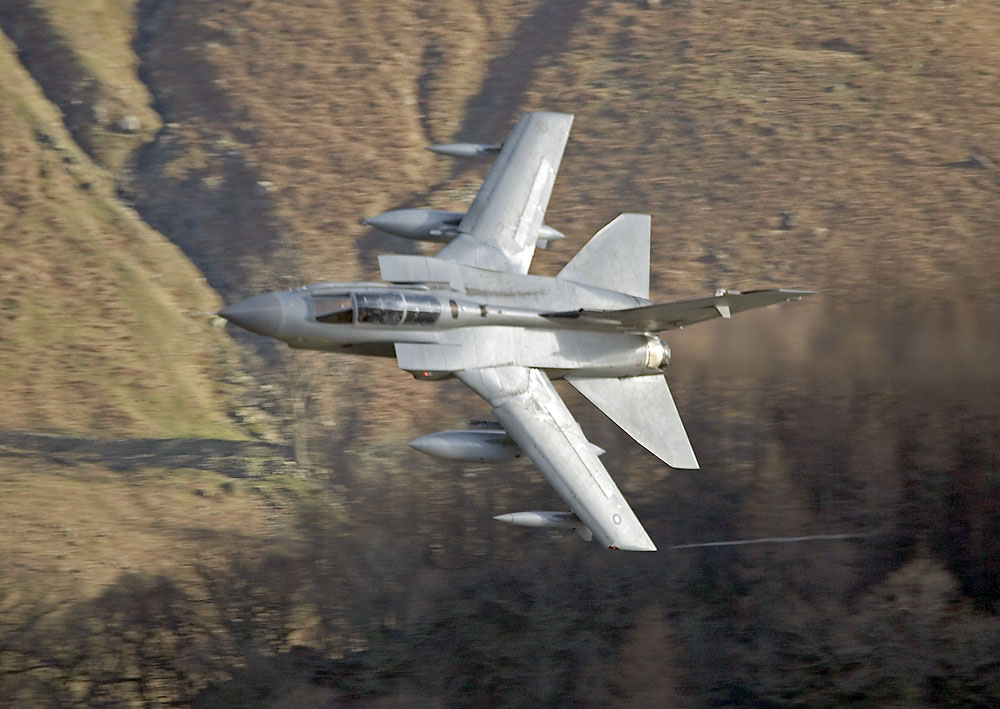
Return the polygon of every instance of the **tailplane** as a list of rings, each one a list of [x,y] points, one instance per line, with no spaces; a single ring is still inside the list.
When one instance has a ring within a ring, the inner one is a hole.
[[[566,377],[567,381],[642,446],[672,467],[684,469],[697,469],[699,465],[668,387],[664,376],[655,375],[624,378],[582,378]]]
[[[562,279],[649,299],[650,239],[650,215],[627,213],[619,216],[598,232],[570,261],[557,276]]]

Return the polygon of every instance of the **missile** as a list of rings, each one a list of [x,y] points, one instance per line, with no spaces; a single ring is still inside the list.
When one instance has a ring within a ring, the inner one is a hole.
[[[413,440],[408,443],[411,448],[426,454],[443,459],[474,462],[489,462],[508,461],[522,457],[522,451],[503,429],[481,428],[477,430],[459,430],[439,432],[426,435]],[[606,451],[595,444],[587,442],[590,448],[597,456],[603,455]],[[480,424],[493,422],[470,422],[470,424]]]
[[[585,541],[590,541],[593,535],[590,529],[584,525],[573,512],[547,511],[525,511],[499,515],[494,517],[495,520],[510,524],[529,527],[537,527],[567,529],[575,530]]]
[[[423,209],[398,209],[388,211],[373,217],[366,217],[359,220],[362,225],[370,226],[386,233],[408,239],[446,243],[459,235],[459,225],[465,216],[465,212]],[[565,238],[562,233],[544,224],[539,229],[537,244],[542,248],[546,248],[550,242]]]
[[[455,143],[451,144],[439,144],[427,146],[427,150],[435,153],[452,157],[467,158],[471,158],[482,157],[499,153],[502,147],[501,145],[494,145],[471,143]]]
[[[426,435],[409,442],[409,446],[423,453],[443,459],[476,462],[491,462],[512,460],[522,456],[521,450],[503,430],[462,430],[435,433]]]

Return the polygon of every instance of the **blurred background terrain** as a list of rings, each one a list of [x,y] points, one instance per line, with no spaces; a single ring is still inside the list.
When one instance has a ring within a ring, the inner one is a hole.
[[[0,0],[0,455],[0,703],[12,705],[361,705],[1000,706],[1000,301],[1000,6],[988,0],[884,2],[457,0],[453,3],[223,0]],[[532,272],[553,275],[594,232],[624,210],[653,215],[653,299],[696,297],[717,288],[808,287],[822,292],[806,301],[668,334],[675,357],[668,376],[703,469],[671,472],[567,387],[561,390],[661,551],[651,555],[605,553],[569,535],[514,529],[491,521],[493,514],[561,505],[534,468],[447,464],[411,452],[405,441],[487,415],[486,405],[457,383],[419,384],[388,362],[291,351],[221,325],[210,316],[225,301],[312,281],[374,279],[377,253],[434,250],[360,227],[357,218],[401,206],[465,209],[490,166],[445,160],[421,149],[432,142],[501,140],[523,110],[564,110],[577,116],[546,220],[569,238],[536,255]],[[670,551],[672,544],[831,532],[871,532],[862,540]]]

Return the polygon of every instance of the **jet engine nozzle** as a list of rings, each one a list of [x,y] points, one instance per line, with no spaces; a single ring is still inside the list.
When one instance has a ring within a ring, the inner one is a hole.
[[[646,352],[646,367],[649,369],[666,369],[670,362],[671,358],[671,351],[669,345],[661,339],[657,337],[651,337],[647,339]]]

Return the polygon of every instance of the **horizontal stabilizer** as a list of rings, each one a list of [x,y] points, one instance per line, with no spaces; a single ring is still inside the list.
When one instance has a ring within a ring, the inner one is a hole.
[[[649,299],[650,244],[650,216],[642,214],[622,214],[599,231],[573,258],[558,274],[558,278]]]
[[[641,445],[672,467],[683,469],[697,469],[699,465],[668,387],[663,375],[623,378],[580,378],[566,377],[567,381]]]
[[[788,301],[799,300],[815,291],[788,289],[749,291],[744,293],[737,291],[720,291],[713,296],[622,310],[583,310],[547,313],[542,316],[555,320],[575,321],[580,325],[592,329],[625,332],[645,332],[677,329],[719,317],[727,319],[733,315],[748,310]]]

